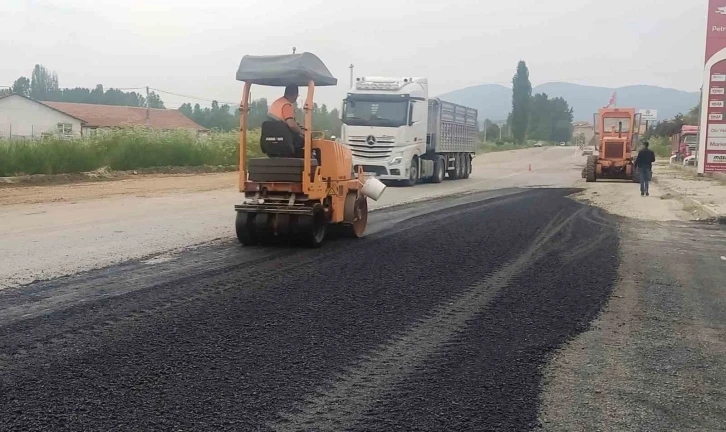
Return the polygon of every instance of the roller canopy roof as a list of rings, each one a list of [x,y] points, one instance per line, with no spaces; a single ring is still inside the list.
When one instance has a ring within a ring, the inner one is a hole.
[[[306,52],[299,54],[280,55],[270,56],[255,56],[247,55],[242,58],[236,76],[236,80],[248,82],[259,85],[274,86],[285,86],[290,85],[307,86],[310,80],[313,80],[316,86],[332,86],[337,85],[337,80],[318,57],[311,53]]]

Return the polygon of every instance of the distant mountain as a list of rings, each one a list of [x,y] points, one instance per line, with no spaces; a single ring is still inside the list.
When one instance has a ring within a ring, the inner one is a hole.
[[[563,97],[573,109],[575,121],[592,121],[593,113],[608,103],[614,91],[617,91],[617,106],[654,109],[658,110],[659,120],[671,118],[679,113],[686,113],[699,102],[700,94],[696,92],[686,92],[673,89],[643,85],[628,86],[615,89],[566,83],[554,82],[540,85],[533,88],[533,93],[546,93],[550,98]],[[488,118],[494,121],[505,121],[511,109],[512,89],[496,84],[485,84],[453,91],[439,96],[441,99],[479,109],[479,120]]]

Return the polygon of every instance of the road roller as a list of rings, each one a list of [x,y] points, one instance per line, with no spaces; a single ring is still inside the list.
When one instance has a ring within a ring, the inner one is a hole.
[[[276,238],[284,237],[310,247],[321,247],[329,230],[354,238],[361,238],[366,230],[368,215],[368,198],[378,200],[385,190],[385,185],[373,176],[367,177],[360,166],[356,172],[353,167],[351,150],[346,147],[325,137],[324,133],[311,130],[315,86],[336,86],[337,80],[318,57],[311,53],[298,54],[255,56],[247,55],[242,58],[235,79],[244,82],[240,116],[239,191],[244,194],[243,204],[235,205],[236,215],[235,227],[237,237],[244,246],[263,245]],[[300,137],[281,119],[270,116],[261,126],[260,147],[267,157],[247,159],[247,123],[250,101],[250,89],[253,84],[285,88],[291,86],[308,88],[304,107],[304,125],[300,128],[303,133]]]

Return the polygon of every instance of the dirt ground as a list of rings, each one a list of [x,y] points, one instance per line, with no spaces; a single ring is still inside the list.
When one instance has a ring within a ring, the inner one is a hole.
[[[650,197],[639,196],[639,184],[616,180],[599,180],[593,183],[583,183],[584,191],[574,197],[606,210],[610,213],[639,220],[654,221],[704,221],[726,214],[726,185],[716,180],[706,177],[699,177],[689,171],[670,166],[665,162],[654,164],[652,181],[649,188]]]
[[[672,165],[664,162],[660,162],[655,166],[654,171],[657,175],[655,179],[659,186],[675,196],[682,196],[687,206],[697,207],[711,216],[726,215],[726,186],[723,182],[710,177],[697,177],[695,168]]]
[[[0,206],[26,204],[72,202],[121,196],[132,196],[144,198],[171,194],[201,192],[224,189],[234,190],[238,183],[238,173],[234,172],[201,174],[141,175],[129,179],[36,186],[0,185]]]

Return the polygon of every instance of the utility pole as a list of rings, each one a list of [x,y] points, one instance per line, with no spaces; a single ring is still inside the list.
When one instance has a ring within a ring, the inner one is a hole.
[[[484,124],[484,141],[486,144],[487,140],[487,122],[485,119]]]
[[[352,88],[353,79],[354,69],[354,65],[351,63],[349,67],[350,71],[350,83],[349,88]]]
[[[150,125],[150,114],[149,110],[150,106],[149,99],[149,86],[146,86],[146,126],[149,127]]]

